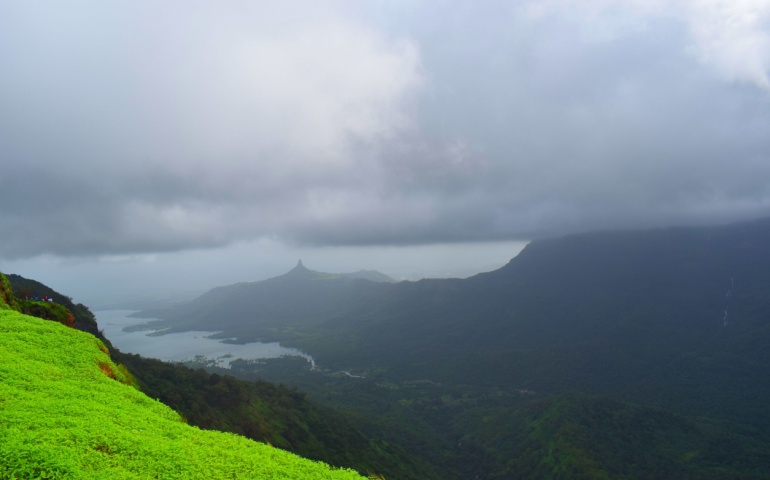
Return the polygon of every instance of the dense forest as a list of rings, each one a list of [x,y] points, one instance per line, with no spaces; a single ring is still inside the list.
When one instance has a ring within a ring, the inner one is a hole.
[[[396,443],[387,443],[385,429],[361,418],[309,401],[304,393],[299,390],[258,380],[252,381],[238,380],[224,371],[220,374],[206,372],[203,368],[192,369],[181,365],[115,352],[114,357],[133,373],[142,391],[168,405],[184,416],[189,423],[198,427],[236,433],[315,460],[321,460],[332,465],[353,468],[364,474],[376,473],[391,478],[440,478],[435,469],[426,462]]]

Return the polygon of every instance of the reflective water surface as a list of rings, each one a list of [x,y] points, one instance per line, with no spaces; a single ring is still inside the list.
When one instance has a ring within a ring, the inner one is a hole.
[[[244,344],[223,343],[221,339],[209,338],[217,332],[194,331],[159,335],[152,335],[156,331],[148,330],[129,332],[122,330],[126,327],[147,323],[153,320],[128,317],[134,310],[105,310],[94,312],[100,328],[113,345],[123,352],[138,354],[145,357],[169,361],[183,361],[203,358],[215,360],[218,366],[229,368],[231,359],[252,359],[275,358],[286,356],[301,356],[314,365],[312,357],[297,349],[285,347],[276,342],[268,343],[259,342]]]

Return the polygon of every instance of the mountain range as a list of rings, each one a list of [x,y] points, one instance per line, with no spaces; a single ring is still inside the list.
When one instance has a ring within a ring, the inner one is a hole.
[[[309,270],[301,262],[287,274],[267,280],[219,287],[187,303],[139,312],[167,331],[208,330],[235,341],[276,340],[314,355],[318,369],[294,358],[231,362],[231,370],[204,364],[208,373],[110,351],[147,394],[173,406],[192,423],[264,439],[316,459],[405,479],[675,478],[708,479],[770,479],[770,381],[770,355],[766,347],[770,338],[770,219],[722,226],[591,233],[534,241],[502,268],[465,279],[431,279],[400,283],[376,273],[330,274]],[[91,312],[35,281],[9,276],[16,297],[45,294],[72,308],[75,328],[99,332]],[[16,309],[35,311],[36,303],[17,302],[4,283],[1,296]],[[262,379],[291,386],[274,388]]]
[[[378,404],[377,395],[410,405],[424,391],[411,397],[407,386],[422,382],[445,394],[438,409],[452,415],[452,420],[434,421],[425,427],[451,434],[458,441],[475,439],[490,479],[504,471],[504,458],[521,453],[523,441],[491,444],[486,439],[513,434],[536,420],[523,414],[526,403],[542,402],[546,405],[571,405],[558,411],[592,411],[596,401],[621,411],[636,405],[649,417],[658,409],[706,436],[702,421],[715,422],[716,444],[740,444],[751,450],[770,443],[764,431],[770,426],[770,383],[766,380],[770,364],[770,219],[722,226],[592,233],[534,241],[502,268],[465,279],[428,279],[415,282],[381,283],[314,272],[300,265],[285,275],[268,280],[217,288],[185,305],[139,314],[160,319],[156,326],[179,330],[212,330],[241,341],[276,340],[312,354],[320,366],[331,371],[353,371],[379,385],[395,385],[400,395],[375,388],[356,405],[325,392],[307,374],[296,382],[319,398],[367,411],[366,403]],[[711,448],[684,452],[690,460],[676,467],[694,477],[713,478]],[[483,419],[497,418],[509,428],[491,432]],[[454,395],[467,399],[468,408],[447,408]],[[521,466],[510,471],[524,478],[539,478]],[[426,418],[414,408],[405,418]],[[491,401],[493,391],[511,401]],[[511,423],[504,418],[519,418],[524,424]],[[446,397],[448,386],[457,387]]]

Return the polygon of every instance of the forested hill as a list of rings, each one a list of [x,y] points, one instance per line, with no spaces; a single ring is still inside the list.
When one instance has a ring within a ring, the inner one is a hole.
[[[275,332],[274,325],[280,325],[284,328],[303,327],[343,313],[348,309],[351,302],[374,300],[384,288],[394,285],[392,279],[376,271],[364,270],[354,273],[338,274],[319,272],[307,268],[300,261],[295,268],[283,275],[262,281],[241,283],[215,288],[190,302],[169,307],[144,310],[135,316],[163,319],[162,328],[169,328],[168,332],[190,330],[224,330],[226,335],[238,337],[242,341],[253,340]],[[211,322],[216,317],[216,324]]]
[[[298,345],[337,367],[387,368],[393,377],[490,386],[513,385],[539,392],[583,392],[616,395],[629,400],[647,402],[688,414],[718,415],[741,421],[770,424],[770,415],[760,403],[770,401],[770,387],[763,378],[770,372],[770,351],[762,346],[770,344],[770,220],[707,228],[677,228],[647,231],[594,233],[533,242],[502,269],[463,280],[431,280],[395,285],[371,304],[352,303],[348,312],[323,324],[326,343],[343,335],[355,339],[355,347],[336,351],[324,348],[323,341],[298,339]]]
[[[588,368],[579,375],[566,367],[545,379],[536,369],[509,368],[504,379],[498,369],[467,370],[497,352],[509,362],[531,362],[541,355],[559,356],[574,368],[589,363],[612,376],[629,374],[625,369],[646,368],[693,350],[720,348],[763,335],[770,290],[770,226],[769,220],[708,228],[677,228],[647,231],[597,233],[535,241],[501,269],[462,280],[450,279],[389,283],[323,277],[296,269],[286,275],[265,281],[218,288],[185,305],[141,314],[162,318],[161,325],[177,330],[224,330],[223,335],[245,340],[279,340],[304,349],[325,364],[339,368],[385,366],[416,377],[449,375],[456,380],[479,382],[514,381],[543,388],[549,383],[605,384],[607,379]],[[454,364],[464,365],[468,354],[477,359],[458,370]],[[344,341],[345,348],[329,348]],[[577,365],[569,358],[582,356]]]
[[[393,335],[415,339],[398,354],[429,355],[504,349],[560,348],[591,343],[633,349],[642,353],[679,352],[705,346],[716,338],[725,338],[757,327],[768,304],[765,292],[770,284],[770,222],[765,221],[723,227],[670,229],[649,231],[595,233],[532,242],[504,268],[463,280],[428,280],[402,285],[388,293],[373,309],[377,314],[364,316],[360,309],[354,313],[366,319],[358,323],[362,338],[373,340],[365,348],[376,348]]]
[[[770,342],[770,220],[703,228],[675,228],[645,231],[603,232],[534,241],[502,269],[461,280],[427,280],[389,284],[362,281],[319,278],[297,272],[266,281],[214,290],[188,305],[163,312],[145,312],[165,319],[162,325],[180,329],[220,330],[244,340],[279,340],[307,351],[323,366],[339,369],[378,370],[393,378],[472,384],[482,386],[513,385],[539,392],[585,392],[617,395],[691,412],[692,400],[701,414],[717,412],[735,419],[758,418],[770,424],[770,416],[759,412],[755,399],[770,399],[770,392],[758,375],[770,360],[763,346]],[[694,388],[682,390],[682,381],[694,378],[702,379]]]

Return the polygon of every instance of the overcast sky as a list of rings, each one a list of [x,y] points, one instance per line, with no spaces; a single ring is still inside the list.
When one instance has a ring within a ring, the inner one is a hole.
[[[0,11],[0,271],[31,276],[83,301],[114,289],[159,288],[163,285],[206,287],[234,281],[263,279],[290,269],[299,257],[316,270],[341,271],[375,268],[397,278],[469,274],[502,266],[530,239],[590,230],[721,223],[770,215],[770,0],[484,0],[214,1],[190,0],[71,1],[3,0]]]

